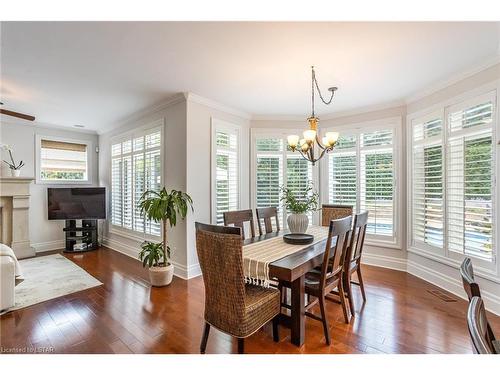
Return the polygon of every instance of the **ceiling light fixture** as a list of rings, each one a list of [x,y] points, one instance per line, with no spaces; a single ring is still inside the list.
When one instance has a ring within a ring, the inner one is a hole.
[[[312,111],[311,116],[307,119],[309,123],[309,129],[303,132],[303,138],[301,138],[297,135],[289,135],[287,138],[290,149],[294,152],[297,150],[306,160],[310,161],[313,165],[324,156],[324,154],[332,151],[336,144],[339,136],[339,132],[326,132],[321,142],[319,138],[318,129],[319,118],[315,114],[315,89],[317,90],[320,98],[324,104],[329,105],[332,101],[334,95],[338,88],[336,87],[327,88],[331,95],[328,101],[324,99],[315,76],[314,66],[311,67],[312,73],[311,85],[312,93],[311,99],[312,103]],[[315,152],[316,144],[319,149],[319,155]]]

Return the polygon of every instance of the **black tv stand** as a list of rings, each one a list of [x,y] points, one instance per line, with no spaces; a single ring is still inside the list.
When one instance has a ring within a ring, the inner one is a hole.
[[[65,233],[65,248],[64,252],[73,253],[90,251],[98,249],[98,221],[94,219],[81,220],[81,225],[79,228],[76,224],[76,220],[66,220],[66,225],[63,230]],[[78,249],[74,247],[78,244],[86,244],[86,248]]]

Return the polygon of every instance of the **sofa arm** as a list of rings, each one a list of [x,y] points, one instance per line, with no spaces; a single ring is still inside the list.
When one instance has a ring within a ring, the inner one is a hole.
[[[0,256],[0,311],[8,309],[14,306],[15,302],[15,264],[11,257],[4,256]]]

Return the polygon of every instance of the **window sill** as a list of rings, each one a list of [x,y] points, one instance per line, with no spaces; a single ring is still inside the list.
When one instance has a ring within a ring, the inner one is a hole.
[[[368,234],[367,236],[364,243],[364,244],[370,246],[384,248],[388,248],[396,250],[402,250],[402,249],[401,245],[396,242],[373,239],[368,238]]]
[[[407,250],[408,252],[437,262],[454,268],[458,270],[460,268],[461,262],[444,256],[432,253],[428,250],[421,249],[413,246],[409,246]],[[500,278],[498,274],[494,268],[493,270],[482,267],[474,266],[474,273],[475,275],[485,279],[496,283],[500,283]],[[492,267],[496,264],[492,262]]]

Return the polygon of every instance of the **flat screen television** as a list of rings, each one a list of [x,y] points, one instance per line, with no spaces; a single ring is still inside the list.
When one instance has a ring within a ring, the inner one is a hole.
[[[48,188],[48,220],[68,220],[91,219],[106,219],[106,213],[105,188],[101,187],[86,187],[82,188]]]

